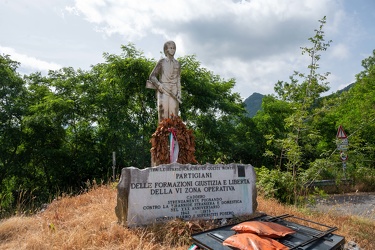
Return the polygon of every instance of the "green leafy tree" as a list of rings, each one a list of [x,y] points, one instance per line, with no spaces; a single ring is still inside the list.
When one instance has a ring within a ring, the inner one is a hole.
[[[26,89],[23,81],[20,75],[16,71],[19,65],[20,64],[10,59],[10,56],[0,55],[0,208],[0,214],[2,210],[9,207],[14,200],[12,193],[12,191],[16,189],[16,177],[13,175],[14,167],[19,164],[19,158],[17,155],[22,145],[22,121],[25,110],[25,103]]]
[[[60,184],[68,179],[63,177],[70,173],[64,171],[64,161],[70,161],[63,149],[66,132],[63,126],[63,121],[66,110],[66,103],[64,99],[56,97],[52,90],[50,82],[48,78],[43,76],[38,72],[27,77],[26,81],[29,91],[27,100],[28,104],[27,112],[24,117],[23,126],[24,138],[23,149],[20,153],[23,159],[22,170],[25,173],[19,175],[22,176],[22,189],[31,190],[36,188],[40,191],[39,196],[48,197],[50,193],[53,193],[56,188],[63,188]],[[72,184],[67,181],[67,185]]]
[[[374,188],[373,181],[375,177],[375,143],[375,136],[375,62],[375,49],[372,55],[362,61],[363,71],[357,74],[355,83],[352,88],[342,94],[334,100],[338,104],[331,109],[330,115],[337,117],[335,127],[342,125],[348,135],[349,145],[347,167],[347,178],[358,179],[363,183],[366,183],[367,188],[370,190]],[[333,156],[338,159],[338,153]]]
[[[59,153],[65,156],[65,160],[61,164],[60,170],[65,171],[62,173],[56,172],[60,177],[61,181],[60,185],[78,186],[84,181],[91,179],[96,179],[103,178],[103,173],[105,170],[98,166],[100,152],[98,149],[98,144],[94,127],[92,107],[87,97],[87,82],[89,73],[81,70],[76,71],[72,68],[64,68],[57,71],[50,71],[48,77],[50,85],[53,90],[53,99],[59,103],[56,112],[51,112],[59,121],[59,127],[64,128],[63,141]],[[64,176],[67,178],[62,178]]]
[[[319,61],[321,57],[321,52],[325,51],[330,45],[331,41],[325,41],[323,28],[326,21],[326,17],[319,20],[320,24],[319,29],[316,29],[314,37],[308,38],[311,43],[311,47],[302,47],[302,55],[307,54],[311,60],[308,66],[308,73],[295,72],[290,78],[290,82],[285,82],[279,81],[275,86],[275,91],[281,100],[289,102],[290,107],[293,111],[285,120],[285,127],[287,131],[285,137],[274,141],[281,146],[281,151],[286,159],[285,165],[287,170],[291,172],[293,177],[293,194],[290,201],[295,203],[302,187],[303,181],[298,179],[301,175],[298,173],[308,167],[308,163],[313,160],[313,154],[316,142],[320,139],[319,131],[312,126],[311,123],[314,112],[313,106],[316,100],[321,94],[329,89],[327,79],[328,73],[321,74],[318,72],[319,66]]]
[[[118,157],[118,162],[120,166],[133,166],[142,168],[150,165],[151,157],[149,140],[157,125],[157,119],[155,103],[155,92],[145,88],[146,81],[154,65],[154,61],[146,59],[141,52],[137,51],[133,45],[130,44],[126,46],[122,46],[123,52],[121,55],[104,54],[105,63],[94,66],[91,73],[95,76],[95,82],[89,84],[90,92],[93,96],[91,105],[95,111],[96,123],[98,136],[101,142],[100,151],[107,157],[107,161],[101,161],[104,165],[111,166],[110,159],[113,151],[115,151]]]
[[[266,164],[265,157],[262,156],[266,141],[261,130],[257,125],[255,120],[246,116],[242,116],[235,120],[235,126],[230,129],[234,129],[227,133],[234,133],[229,139],[230,145],[227,149],[231,152],[231,162],[240,162],[248,164],[252,164],[254,166],[262,166]]]
[[[181,117],[194,132],[196,139],[196,158],[200,163],[220,161],[232,161],[235,157],[233,153],[235,144],[239,143],[235,140],[231,140],[235,135],[235,128],[238,121],[246,112],[242,101],[238,93],[233,93],[232,90],[235,85],[235,79],[224,80],[217,75],[201,66],[194,56],[187,56],[177,59],[180,61],[182,69],[181,75],[183,103],[180,108],[181,112]]]
[[[285,119],[293,113],[290,103],[282,100],[279,100],[275,97],[271,95],[268,95],[263,98],[262,103],[262,109],[255,115],[253,119],[255,123],[258,130],[263,136],[262,144],[258,144],[258,147],[262,147],[261,152],[259,155],[264,156],[261,166],[273,166],[273,167],[281,170],[284,165],[284,150],[279,140],[286,137],[287,129],[285,126]]]

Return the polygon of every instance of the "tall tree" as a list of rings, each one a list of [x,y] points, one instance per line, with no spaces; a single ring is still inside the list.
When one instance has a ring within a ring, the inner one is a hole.
[[[285,138],[288,130],[285,125],[285,119],[293,113],[290,103],[283,100],[279,100],[275,97],[271,95],[268,95],[263,98],[262,103],[262,109],[255,115],[253,119],[255,123],[257,128],[264,137],[262,144],[257,145],[262,148],[262,153],[258,155],[264,156],[262,165],[269,166],[272,168],[277,168],[281,170],[285,163],[284,154],[285,152],[279,140]],[[269,158],[271,160],[269,163]]]
[[[108,165],[112,164],[109,161],[113,151],[117,153],[119,166],[133,166],[142,168],[150,165],[151,156],[149,140],[157,125],[155,102],[154,103],[155,93],[144,86],[154,65],[154,61],[146,59],[141,52],[137,51],[133,44],[122,46],[123,53],[119,55],[104,53],[105,63],[94,66],[91,73],[96,76],[95,83],[89,83],[90,92],[94,95],[92,101],[92,105],[95,112],[98,134],[101,141],[101,152],[107,157],[108,161],[102,163]]]
[[[315,145],[320,136],[318,130],[314,129],[311,125],[312,118],[314,114],[313,104],[320,95],[329,89],[327,79],[329,72],[321,74],[318,72],[319,66],[319,61],[321,57],[321,52],[326,51],[332,41],[325,41],[323,28],[326,22],[326,17],[322,17],[319,28],[315,30],[315,35],[309,39],[312,47],[301,47],[302,55],[307,54],[311,60],[308,66],[308,73],[295,72],[290,78],[290,82],[279,81],[275,86],[275,91],[281,100],[289,102],[293,111],[294,112],[285,119],[285,126],[287,130],[286,137],[277,141],[281,147],[287,160],[286,165],[287,169],[292,172],[294,189],[293,202],[297,202],[298,192],[298,179],[300,167],[306,168],[311,160],[311,155],[314,150]]]
[[[26,89],[23,81],[20,75],[16,71],[19,65],[20,64],[10,59],[10,56],[4,55],[0,55],[0,207],[8,207],[13,201],[12,192],[15,188],[16,183],[13,173],[14,167],[18,166],[18,159],[17,154],[21,146],[22,140],[22,119],[25,112],[25,103]]]
[[[196,137],[196,159],[200,162],[214,162],[219,159],[223,161],[225,157],[230,161],[234,158],[231,143],[231,139],[235,134],[235,128],[237,120],[246,113],[244,106],[239,94],[231,92],[236,83],[234,79],[225,80],[216,75],[212,72],[201,66],[194,56],[186,56],[178,59],[180,61],[182,70],[181,75],[182,93],[183,103],[181,106],[181,116],[186,122],[189,127],[193,129]]]
[[[348,163],[349,173],[353,174],[357,172],[362,172],[362,174],[375,175],[374,167],[375,165],[375,109],[375,50],[373,50],[373,54],[362,61],[363,71],[356,75],[356,82],[350,90],[342,94],[340,98],[335,101],[341,105],[335,107],[335,109],[331,111],[337,118],[337,126],[341,124],[349,136],[349,151],[348,149],[349,158]]]
[[[63,121],[67,108],[67,104],[64,99],[56,97],[51,87],[50,80],[39,73],[35,73],[25,78],[28,88],[28,96],[27,100],[28,108],[23,121],[24,141],[21,153],[23,159],[22,170],[25,174],[23,175],[22,188],[29,190],[37,188],[41,193],[47,197],[57,189],[64,187],[60,184],[67,180],[66,185],[71,184],[70,179],[63,177],[69,175],[69,171],[64,171],[65,167],[63,163],[66,162],[69,167],[69,159],[63,150],[64,143],[66,132],[63,126]]]

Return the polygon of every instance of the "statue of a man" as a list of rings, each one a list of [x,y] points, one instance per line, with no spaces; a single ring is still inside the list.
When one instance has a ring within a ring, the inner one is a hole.
[[[167,41],[164,45],[164,53],[166,57],[158,61],[157,65],[155,67],[151,73],[149,79],[147,86],[151,88],[157,89],[158,122],[162,121],[163,119],[168,118],[173,114],[177,116],[179,111],[179,105],[181,102],[181,89],[180,76],[181,68],[180,64],[174,57],[176,49],[176,44],[172,41]]]

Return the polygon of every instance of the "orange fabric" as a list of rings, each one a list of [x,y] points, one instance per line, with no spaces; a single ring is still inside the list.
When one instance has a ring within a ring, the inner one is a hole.
[[[236,248],[240,250],[285,250],[289,249],[288,247],[282,244],[277,241],[270,238],[265,237],[261,237],[255,234],[249,233],[239,233],[241,234],[236,234],[227,238],[223,243],[223,245]]]
[[[289,228],[276,223],[271,222],[253,221],[248,221],[239,224],[231,228],[233,230],[237,232],[238,233],[254,233],[260,236],[265,236],[273,238],[280,238],[285,236],[296,232]]]

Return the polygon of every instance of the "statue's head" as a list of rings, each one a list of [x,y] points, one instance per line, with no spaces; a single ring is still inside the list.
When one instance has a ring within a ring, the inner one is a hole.
[[[164,43],[164,49],[163,47],[164,53],[167,57],[167,52],[168,46],[173,45],[176,50],[176,45],[174,41],[168,41]]]

